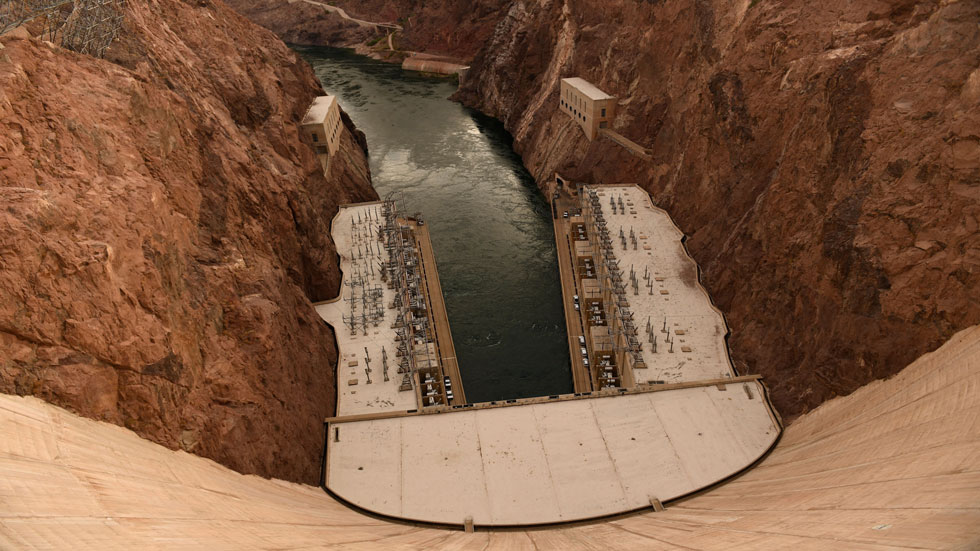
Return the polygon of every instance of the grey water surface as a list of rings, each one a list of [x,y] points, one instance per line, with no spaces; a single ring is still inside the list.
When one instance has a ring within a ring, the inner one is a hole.
[[[374,185],[381,197],[392,191],[398,192],[402,212],[421,212],[430,229],[467,401],[478,402],[573,392],[550,208],[511,146],[512,139],[500,122],[448,100],[456,85],[449,79],[426,77],[337,48],[293,46],[313,67],[328,94],[337,95],[340,105],[367,136]]]

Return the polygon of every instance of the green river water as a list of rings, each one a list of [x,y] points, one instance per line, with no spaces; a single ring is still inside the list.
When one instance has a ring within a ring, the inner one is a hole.
[[[340,49],[296,46],[296,50],[311,64],[327,92],[337,96],[340,104],[367,137],[374,185],[381,197],[396,190],[402,212],[421,212],[430,229],[467,400],[477,402],[573,392],[550,208],[511,146],[511,138],[500,122],[448,100],[456,85],[447,79],[424,77],[393,65],[371,60]]]

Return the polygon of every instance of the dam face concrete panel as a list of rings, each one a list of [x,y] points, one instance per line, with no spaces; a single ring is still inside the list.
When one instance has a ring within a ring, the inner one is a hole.
[[[485,476],[490,502],[489,506],[490,516],[486,518],[473,517],[475,523],[520,524],[540,521],[535,519],[560,517],[560,510],[543,443],[531,408],[515,408],[492,410],[496,415],[478,416],[477,423],[481,442]]]
[[[475,425],[475,415],[468,413],[456,415],[434,415],[427,419],[427,423],[406,423],[404,419],[394,421],[402,427],[401,454],[404,476],[402,489],[403,509],[411,515],[442,518],[455,524],[462,524],[467,515],[482,519],[488,515],[488,503],[484,477],[479,474],[483,471],[479,438]],[[440,446],[432,446],[433,441],[442,442]]]
[[[934,353],[927,354],[894,377],[867,385],[850,396],[834,399],[794,421],[769,457],[744,475],[704,494],[668,506],[664,512],[639,514],[602,522],[529,531],[480,530],[468,533],[391,522],[367,516],[336,501],[318,488],[237,473],[206,459],[151,443],[120,427],[83,418],[37,399],[0,394],[0,549],[166,550],[184,548],[217,550],[342,549],[509,549],[564,550],[693,548],[714,551],[738,549],[975,549],[980,542],[978,396],[980,392],[980,326],[960,333]],[[598,399],[591,402],[622,477],[629,478],[624,460],[643,461],[616,453],[616,441],[656,433],[662,428],[641,411],[623,419],[617,402]],[[623,484],[631,500],[639,479]],[[357,433],[341,430],[341,442]],[[731,384],[723,394],[744,391]],[[650,472],[661,470],[651,457]]]
[[[623,510],[628,506],[623,486],[592,408],[592,400],[548,405],[532,406],[547,454],[547,464],[551,474],[560,508],[561,518],[573,519],[594,516],[598,505],[613,511]]]
[[[378,442],[401,442],[401,424],[396,422],[356,425],[340,425],[332,428],[328,445],[331,458],[328,471],[327,485],[340,495],[356,493],[368,498],[357,504],[369,510],[388,511],[395,515],[402,515],[402,455],[401,446],[389,449],[386,453],[378,453]],[[339,430],[340,441],[333,441],[334,430]]]
[[[357,471],[358,484],[330,485],[331,489],[348,501],[378,513],[431,522],[458,524],[468,515],[478,525],[524,525],[588,519],[648,507],[652,496],[663,501],[693,492],[737,472],[764,454],[780,432],[760,398],[751,399],[736,385],[722,392],[713,385],[665,391],[391,418],[345,422],[340,427],[352,436],[332,443],[328,460],[330,473],[354,473],[357,467],[398,471],[391,460],[374,458],[401,457],[401,483],[396,489],[383,472],[376,482]],[[371,425],[400,426],[400,431],[370,429]],[[377,495],[399,490],[398,497]]]
[[[631,504],[643,503],[651,497],[662,498],[667,495],[678,495],[693,486],[673,447],[667,444],[666,432],[659,417],[655,415],[623,414],[623,408],[614,401],[596,399],[591,406],[603,430],[603,436],[617,472],[621,478],[627,500]],[[648,410],[653,408],[649,398],[644,397]]]

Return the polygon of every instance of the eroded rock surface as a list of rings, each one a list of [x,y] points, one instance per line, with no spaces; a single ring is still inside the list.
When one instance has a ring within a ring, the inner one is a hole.
[[[332,332],[319,319],[310,303],[337,295],[340,275],[328,227],[339,203],[374,199],[362,141],[347,118],[340,152],[325,179],[309,145],[297,134],[298,123],[320,86],[308,66],[270,33],[245,20],[221,2],[128,2],[126,28],[103,60],[69,52],[34,39],[1,38],[0,63],[0,392],[36,395],[87,416],[123,425],[156,442],[212,458],[240,471],[306,482],[316,482],[324,416],[333,413],[335,352]]]
[[[502,120],[515,137],[514,146],[541,185],[551,181],[554,172],[593,182],[639,182],[689,235],[688,246],[704,271],[704,281],[731,324],[733,354],[742,371],[765,374],[779,408],[788,418],[877,378],[888,376],[964,327],[980,322],[980,5],[976,0],[816,2],[771,0],[651,2],[628,0],[489,1],[475,5],[458,1],[375,0],[339,3],[365,19],[407,20],[405,35],[415,48],[478,52],[457,99]],[[620,99],[615,129],[653,152],[653,161],[642,160],[607,139],[589,142],[575,123],[558,110],[559,79],[580,75]]]
[[[395,34],[393,45],[397,50],[408,52],[424,52],[462,61],[472,60],[491,36],[497,23],[503,15],[508,4],[508,0],[483,0],[473,1],[445,0],[333,0],[327,3],[342,8],[351,17],[372,22],[399,24],[403,29]],[[268,28],[290,43],[342,47],[360,46],[357,51],[382,59],[402,61],[400,56],[384,57],[386,43],[383,32],[372,33],[333,14],[329,14],[303,0],[229,0],[229,4],[252,20]],[[364,46],[377,42],[379,46],[373,52]]]
[[[515,1],[472,67],[459,98],[504,122],[515,136],[515,147],[539,182],[550,181],[554,171],[595,182],[639,181],[688,233],[688,246],[704,271],[704,282],[730,322],[732,352],[742,371],[764,373],[780,411],[792,416],[876,378],[887,376],[980,318],[980,5],[976,1],[815,3],[756,0],[732,3],[699,0],[661,3],[573,0],[540,4]],[[621,99],[614,129],[654,151],[649,163],[605,139],[590,143],[574,122],[557,109],[559,78],[581,76]]]
[[[376,29],[362,26],[348,20],[319,6],[319,0],[295,0],[291,3],[287,0],[227,0],[228,4],[250,20],[274,32],[287,43],[306,45],[323,45],[337,47],[352,47],[378,39],[382,35]]]

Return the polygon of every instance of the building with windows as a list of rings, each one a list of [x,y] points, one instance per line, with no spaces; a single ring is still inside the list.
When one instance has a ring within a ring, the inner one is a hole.
[[[339,106],[335,96],[326,95],[315,98],[301,123],[303,132],[311,137],[313,147],[325,172],[333,155],[335,155],[339,147],[341,128],[341,118]]]
[[[594,140],[598,135],[600,129],[609,127],[615,115],[616,99],[583,79],[577,77],[561,79],[560,108],[578,122],[590,140]]]

